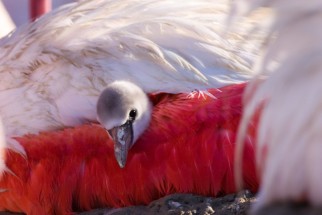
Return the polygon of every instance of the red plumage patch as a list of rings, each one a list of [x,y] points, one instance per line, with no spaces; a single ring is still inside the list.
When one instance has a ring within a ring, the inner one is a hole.
[[[129,152],[128,160],[125,169],[120,169],[114,157],[113,144],[104,130],[97,125],[87,125],[55,132],[48,132],[37,135],[24,136],[16,139],[24,146],[27,153],[26,159],[15,153],[8,151],[6,164],[15,174],[5,173],[0,182],[0,188],[8,190],[0,194],[0,210],[20,211],[30,214],[69,214],[73,211],[86,210],[97,207],[119,207],[138,204],[146,204],[164,195],[176,192],[188,192],[214,196],[224,193],[230,193],[235,191],[233,170],[234,151],[237,127],[240,119],[242,108],[242,95],[246,85],[242,84],[209,91],[217,98],[206,97],[190,97],[186,94],[171,95],[167,94],[154,95],[154,106],[152,120],[148,129]],[[258,184],[255,172],[253,147],[250,139],[246,144],[243,167],[244,178],[246,187],[253,190],[257,189]]]

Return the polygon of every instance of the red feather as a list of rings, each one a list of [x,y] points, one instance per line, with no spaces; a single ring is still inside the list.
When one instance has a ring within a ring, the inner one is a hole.
[[[27,160],[16,153],[8,151],[6,155],[6,164],[16,175],[5,172],[0,182],[0,188],[8,190],[0,194],[0,209],[31,214],[69,214],[73,211],[87,210],[99,207],[119,207],[140,204],[146,204],[157,198],[176,192],[185,192],[215,196],[236,191],[233,172],[236,132],[241,115],[242,107],[242,95],[246,84],[225,87],[220,90],[209,90],[216,98],[198,96],[192,97],[187,94],[164,94],[154,95],[154,105],[152,120],[148,129],[129,152],[127,164],[124,169],[120,169],[114,157],[113,144],[104,129],[96,125],[87,125],[56,132],[50,132],[16,138],[24,147],[28,156]],[[244,152],[243,168],[244,182],[247,188],[256,191],[258,186],[258,181],[255,174],[254,152],[251,135],[247,140]]]

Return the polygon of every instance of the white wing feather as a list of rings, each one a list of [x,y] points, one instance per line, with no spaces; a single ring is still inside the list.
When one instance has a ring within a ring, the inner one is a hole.
[[[228,0],[188,0],[183,2],[172,0],[157,1],[151,0],[85,0],[77,3],[66,5],[40,18],[36,22],[20,27],[13,33],[0,41],[0,113],[9,136],[56,129],[66,126],[73,126],[88,121],[96,120],[95,104],[100,91],[109,83],[115,80],[129,80],[142,87],[146,93],[160,91],[172,93],[205,89],[211,87],[218,87],[250,79],[254,75],[251,70],[252,64],[262,45],[261,33],[249,37],[246,33],[254,24],[255,20],[240,20],[240,31],[224,34],[226,13],[229,7]]]
[[[275,39],[271,41],[267,50],[255,69],[265,75],[270,74],[268,79],[251,90],[245,110],[245,117],[242,122],[242,126],[247,125],[247,118],[253,114],[257,107],[261,105],[264,100],[266,104],[261,113],[261,117],[258,129],[257,152],[257,162],[260,169],[262,181],[259,193],[259,200],[255,208],[277,201],[295,201],[306,200],[315,205],[322,205],[322,170],[321,166],[322,160],[322,96],[322,45],[321,41],[322,35],[322,24],[321,20],[322,10],[322,2],[318,0],[313,0],[309,2],[288,0],[278,0],[274,1],[264,0],[255,0],[251,1],[238,1],[245,6],[240,8],[241,14],[259,6],[270,7],[275,13],[274,19],[269,32],[275,35]],[[265,150],[266,155],[262,156]]]

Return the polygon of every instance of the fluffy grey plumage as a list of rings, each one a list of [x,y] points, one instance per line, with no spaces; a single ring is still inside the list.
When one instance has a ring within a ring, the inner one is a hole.
[[[150,120],[152,106],[146,94],[136,85],[127,81],[117,81],[112,83],[106,88],[104,89],[99,97],[97,104],[97,112],[98,120],[105,128],[113,139],[115,144],[115,155],[118,162],[121,167],[124,167],[128,150],[132,147],[134,143],[147,127]]]

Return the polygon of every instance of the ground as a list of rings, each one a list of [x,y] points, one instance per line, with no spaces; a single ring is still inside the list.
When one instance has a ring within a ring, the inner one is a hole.
[[[142,206],[130,207],[119,209],[114,209],[110,210],[104,209],[96,210],[89,212],[82,213],[79,215],[125,215],[129,214],[138,215],[160,215],[164,214],[173,215],[209,215],[213,214],[220,215],[244,215],[248,210],[252,201],[254,201],[254,198],[252,194],[248,192],[244,192],[238,195],[234,194],[229,195],[219,198],[205,197],[196,195],[188,194],[173,194],[152,202],[147,206]]]
[[[173,194],[154,201],[146,206],[141,206],[129,207],[118,209],[98,209],[86,212],[80,213],[77,215],[164,215],[237,215],[243,215],[250,214],[250,205],[256,201],[254,195],[249,192],[243,192],[238,194],[232,194],[217,198],[200,196],[191,194]],[[251,213],[251,215],[272,215],[270,214],[279,215],[318,215],[322,214],[322,208],[315,208],[306,204],[282,203],[278,204],[271,205],[255,213]],[[0,215],[19,215],[17,214],[4,212],[0,212]]]

